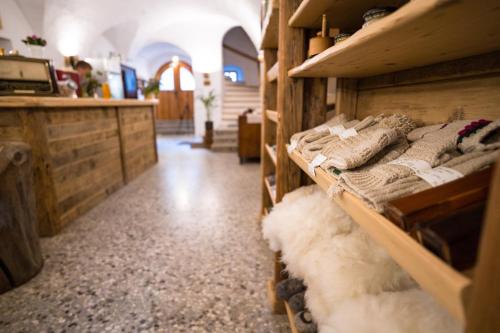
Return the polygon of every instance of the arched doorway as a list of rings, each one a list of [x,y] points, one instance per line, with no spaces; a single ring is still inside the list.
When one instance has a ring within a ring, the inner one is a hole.
[[[179,60],[176,56],[172,61],[166,63],[159,68],[155,76],[156,79],[160,82],[159,103],[157,111],[157,119],[162,120],[193,120],[193,108],[194,100],[195,80],[192,71],[192,67],[188,64]]]

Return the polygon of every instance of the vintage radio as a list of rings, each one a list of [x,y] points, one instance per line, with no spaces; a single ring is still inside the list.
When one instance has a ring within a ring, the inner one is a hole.
[[[20,56],[0,56],[0,96],[11,95],[53,96],[58,93],[55,79],[48,60],[42,59],[29,58]]]

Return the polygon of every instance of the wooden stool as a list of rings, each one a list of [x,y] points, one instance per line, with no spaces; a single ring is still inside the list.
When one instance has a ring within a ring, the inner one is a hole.
[[[37,224],[33,186],[32,156],[30,146],[20,142],[0,142],[0,294],[26,282],[39,272],[43,264],[37,228]]]

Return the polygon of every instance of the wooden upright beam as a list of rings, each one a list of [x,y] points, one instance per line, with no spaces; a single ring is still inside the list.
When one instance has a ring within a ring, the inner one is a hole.
[[[464,303],[468,304],[466,333],[479,333],[500,332],[500,261],[498,257],[498,245],[500,242],[500,158],[496,164],[495,172],[488,200],[485,224],[483,228],[479,252],[479,258],[475,269],[471,297]]]
[[[266,110],[271,109],[276,111],[276,82],[272,83],[267,80],[267,73],[277,60],[277,51],[274,49],[263,49],[263,58],[261,62],[261,104],[262,116],[261,139],[261,164],[262,180],[261,184],[262,192],[262,196],[261,215],[263,215],[266,208],[272,206],[272,201],[267,192],[265,182],[265,177],[272,173],[274,169],[274,165],[266,152],[265,145],[275,143],[276,139],[276,125],[270,122],[266,115]]]
[[[357,105],[358,91],[358,82],[356,79],[342,78],[338,78],[337,81],[336,104],[335,106],[337,114],[344,113],[348,120],[352,120],[356,118]]]
[[[288,70],[302,63],[305,59],[305,33],[303,29],[292,28],[288,26],[288,21],[300,4],[300,0],[280,0],[279,13],[279,64],[277,104],[278,118],[280,120],[278,124],[277,143],[277,201],[280,202],[284,195],[300,186],[300,169],[289,159],[286,148],[286,144],[289,143],[291,136],[302,129],[304,83],[303,79],[293,79],[288,77]]]

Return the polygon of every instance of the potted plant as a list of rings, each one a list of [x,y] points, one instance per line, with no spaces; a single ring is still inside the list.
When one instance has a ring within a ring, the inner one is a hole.
[[[200,96],[199,99],[203,104],[205,108],[206,112],[206,115],[205,128],[207,131],[213,129],[213,122],[211,118],[212,109],[216,106],[215,102],[216,96],[214,90],[212,90],[206,95]]]
[[[31,35],[33,36],[28,36],[24,39],[22,41],[28,48],[30,52],[30,56],[34,58],[43,58],[44,56],[44,49],[47,43],[48,42],[44,39],[35,35]]]
[[[103,73],[97,70],[96,75],[98,76],[93,76],[92,73],[87,73],[85,77],[86,78],[81,81],[82,93],[83,97],[90,97],[97,98],[98,96],[98,90],[102,85],[102,81]]]
[[[160,82],[157,80],[153,78],[151,79],[150,79],[145,87],[143,92],[144,96],[146,96],[147,99],[157,98],[160,88]]]

